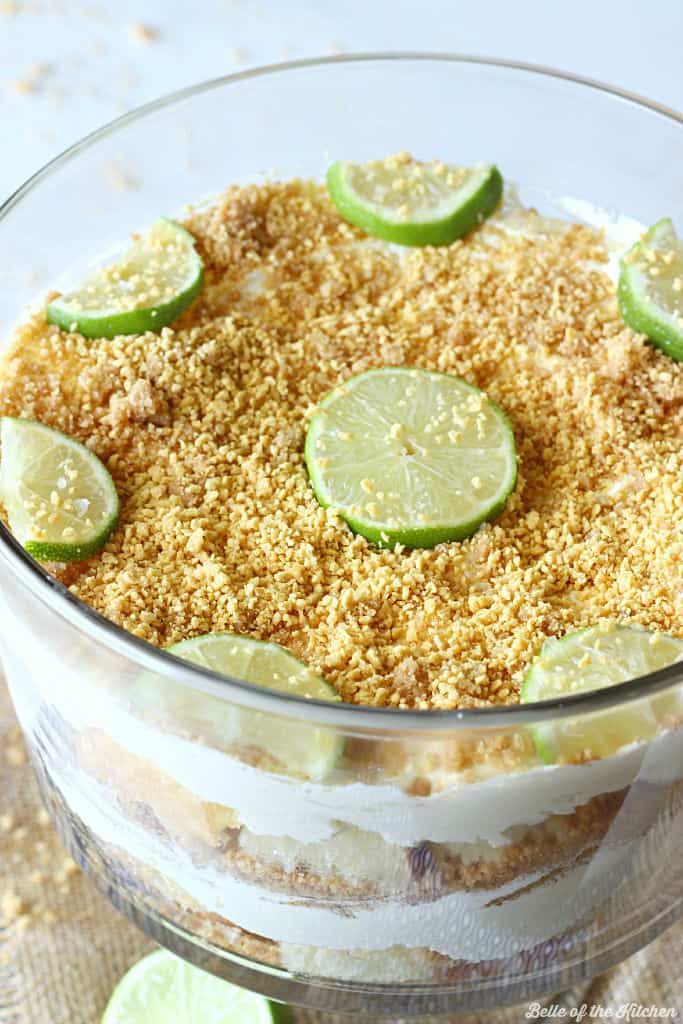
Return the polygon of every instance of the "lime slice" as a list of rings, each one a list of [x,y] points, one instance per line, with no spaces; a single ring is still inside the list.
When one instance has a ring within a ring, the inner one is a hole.
[[[82,444],[54,429],[33,420],[2,417],[0,423],[0,497],[6,509],[11,530],[29,553],[38,559],[63,562],[79,561],[98,553],[116,527],[119,513],[119,499],[111,476],[96,455]]]
[[[79,289],[55,300],[47,305],[47,320],[67,331],[76,331],[87,338],[111,338],[115,336],[157,331],[177,318],[199,294],[203,281],[203,264],[194,247],[195,241],[192,235],[172,220],[159,217],[145,237],[139,240],[115,262],[94,272]]]
[[[602,623],[569,634],[561,638],[546,640],[539,655],[532,662],[521,688],[521,702],[525,703],[563,698],[578,693],[602,689],[654,672],[683,658],[683,641],[662,633],[653,633],[640,626]],[[627,744],[652,738],[670,720],[677,720],[683,713],[683,699],[677,694],[662,694],[630,703],[618,709],[610,709],[579,719],[567,719],[533,728],[538,755],[547,763],[608,757]]]
[[[186,715],[201,726],[202,735],[210,742],[214,737],[219,744],[263,751],[267,759],[295,775],[316,779],[324,777],[338,761],[342,746],[341,737],[333,730],[293,719],[284,730],[281,717],[264,712],[255,711],[213,698],[206,698],[198,694],[191,696],[191,704],[185,696],[183,707],[174,706],[174,712]],[[294,696],[325,701],[339,701],[340,697],[324,679],[279,645],[229,633],[213,633],[186,640],[167,648],[169,653],[221,674]]]
[[[418,369],[388,368],[367,371],[346,381],[323,398],[309,425],[304,455],[314,491],[322,507],[335,507],[353,530],[381,546],[431,547],[441,542],[464,539],[501,510],[516,483],[517,463],[513,433],[505,415],[481,390],[452,375]]]
[[[327,174],[327,184],[332,201],[345,219],[375,237],[407,246],[447,245],[480,225],[495,209],[502,195],[502,177],[494,165],[481,165],[471,168],[447,165],[438,162],[420,163],[403,154],[383,160],[360,164],[338,161],[331,165]]]
[[[678,239],[671,219],[665,218],[656,223],[622,258],[618,287],[619,308],[625,323],[635,331],[646,335],[650,341],[676,361],[683,361],[683,244]]]
[[[289,1024],[292,1020],[289,1009],[274,1003],[257,994],[240,988],[187,963],[165,950],[159,950],[142,959],[126,973],[113,992],[102,1019],[102,1024]]]

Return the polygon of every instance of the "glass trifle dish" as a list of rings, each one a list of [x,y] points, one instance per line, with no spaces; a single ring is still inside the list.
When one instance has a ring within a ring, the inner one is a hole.
[[[679,196],[668,173],[683,145],[678,116],[593,86],[525,68],[453,58],[393,57],[309,62],[211,83],[142,110],[92,137],[49,167],[4,207],[0,233],[14,260],[2,298],[6,342],[0,370],[0,488],[4,666],[47,804],[72,852],[103,892],[159,941],[218,974],[288,1002],[392,1018],[521,1001],[596,973],[649,941],[680,913],[683,754],[681,518],[683,503],[683,270]],[[662,155],[644,196],[636,161],[621,159],[626,129]],[[105,167],[130,160],[129,191],[112,195]],[[542,141],[528,130],[553,112]],[[460,110],[456,139],[442,127]]]

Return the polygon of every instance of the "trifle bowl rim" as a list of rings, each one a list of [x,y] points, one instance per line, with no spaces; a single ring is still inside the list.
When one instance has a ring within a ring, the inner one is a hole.
[[[130,633],[86,604],[36,562],[0,521],[0,556],[5,566],[51,611],[94,639],[138,665],[194,689],[275,714],[304,719],[310,717],[344,729],[432,732],[486,729],[507,729],[584,715],[615,708],[679,685],[683,680],[683,668],[677,663],[611,687],[540,702],[467,709],[413,710],[344,703],[331,703],[271,690],[191,664]],[[541,79],[553,79],[575,87],[596,91],[638,107],[683,126],[683,114],[632,92],[587,77],[541,65],[495,57],[420,51],[383,51],[301,59],[262,66],[196,83],[143,104],[89,133],[49,161],[14,191],[0,206],[0,223],[47,178],[93,145],[134,122],[193,97],[238,82],[272,74],[338,65],[365,65],[378,62],[429,62],[468,65],[534,75]]]

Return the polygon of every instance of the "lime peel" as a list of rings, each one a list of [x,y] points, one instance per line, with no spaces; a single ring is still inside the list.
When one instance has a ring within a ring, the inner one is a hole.
[[[50,302],[47,307],[47,321],[67,331],[75,331],[88,338],[111,338],[119,335],[140,334],[149,331],[157,332],[174,321],[197,297],[202,287],[204,274],[203,263],[195,249],[195,239],[188,231],[174,221],[162,217],[155,222],[146,236],[142,237],[114,263],[97,270],[77,289]]]
[[[546,640],[540,652],[532,662],[521,687],[520,700],[522,704],[569,697],[575,694],[607,688],[647,674],[672,664],[683,658],[683,641],[666,634],[652,632],[639,625],[624,625],[603,621],[597,625],[578,630],[561,637]],[[579,719],[565,718],[552,723],[535,726],[532,731],[538,754],[545,763],[607,757],[633,742],[648,740],[657,734],[668,720],[675,721],[683,715],[683,699],[677,694],[666,693],[630,703],[619,709],[610,708]]]
[[[651,342],[676,361],[683,361],[683,245],[677,237],[672,221],[665,217],[651,227],[640,241],[633,246],[622,259],[618,287],[619,308],[625,323],[636,332],[646,335]]]
[[[102,1018],[102,1024],[186,1024],[257,1024],[292,1024],[293,1018],[288,1007],[275,1003],[258,994],[238,987],[182,960],[166,950],[157,950],[136,963],[123,977],[113,992]]]
[[[464,539],[502,510],[517,481],[517,460],[513,433],[506,416],[481,390],[450,374],[402,367],[370,370],[351,378],[322,398],[310,422],[305,445],[305,460],[314,492],[322,507],[335,509],[354,531],[382,547],[428,548],[443,542]]]
[[[341,698],[327,681],[280,645],[241,635],[224,632],[206,634],[180,642],[167,648],[169,653],[220,674],[300,698],[339,702]],[[214,731],[220,742],[234,742],[242,746],[261,749],[267,757],[293,774],[314,779],[322,779],[338,762],[344,743],[335,730],[308,722],[292,720],[288,729],[282,729],[282,718],[214,699],[203,707],[209,710],[208,731]],[[202,713],[202,707],[196,700],[188,714]]]
[[[34,420],[2,417],[0,423],[0,496],[7,511],[11,529],[29,553],[39,560],[65,562],[80,561],[99,552],[117,525],[119,514],[119,499],[112,478],[103,464],[92,451],[69,436]]]
[[[385,160],[360,164],[338,161],[331,165],[327,174],[328,191],[334,204],[345,219],[374,237],[405,246],[447,245],[479,226],[495,209],[502,195],[502,176],[494,165],[481,165],[471,168],[448,166],[438,162],[422,164],[402,154]]]

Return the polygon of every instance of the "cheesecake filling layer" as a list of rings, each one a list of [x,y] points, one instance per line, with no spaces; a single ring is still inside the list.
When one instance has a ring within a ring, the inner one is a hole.
[[[243,928],[280,943],[343,950],[383,951],[394,945],[440,953],[451,958],[473,961],[504,958],[531,948],[575,924],[614,892],[615,871],[626,866],[635,846],[629,842],[599,851],[587,865],[579,865],[561,876],[527,875],[495,890],[451,894],[431,903],[413,905],[387,900],[348,904],[338,901],[327,905],[321,900],[297,900],[242,881],[210,864],[195,865],[184,852],[169,847],[158,837],[125,819],[107,800],[106,791],[89,782],[86,786],[59,779],[57,783],[68,806],[106,846],[121,849],[171,883],[174,900],[186,900]]]

